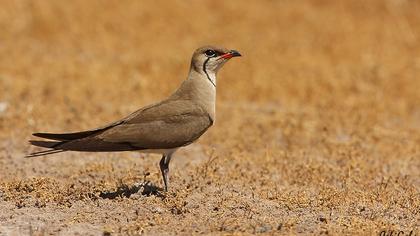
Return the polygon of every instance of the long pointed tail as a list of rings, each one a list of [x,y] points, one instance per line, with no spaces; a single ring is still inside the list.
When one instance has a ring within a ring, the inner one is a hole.
[[[31,157],[41,156],[46,155],[53,154],[66,151],[66,150],[59,149],[59,147],[58,146],[65,143],[67,141],[44,141],[30,140],[29,142],[33,145],[35,146],[47,148],[51,148],[48,150],[47,150],[31,153],[25,156],[28,158]]]
[[[53,150],[49,150],[37,152],[31,153],[25,156],[27,158],[41,156],[53,154],[67,151],[65,150],[59,150],[51,149]]]

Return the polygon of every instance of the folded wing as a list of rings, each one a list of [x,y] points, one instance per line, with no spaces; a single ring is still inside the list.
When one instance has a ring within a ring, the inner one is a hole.
[[[93,130],[73,133],[58,134],[38,133],[33,135],[49,139],[57,140],[57,142],[45,141],[30,141],[34,145],[49,148],[53,150],[92,151],[92,152],[103,151],[123,151],[149,149],[166,149],[178,147],[189,144],[197,139],[211,126],[213,122],[210,117],[202,108],[188,100],[168,100],[155,105],[147,107],[133,113],[126,118],[122,120],[101,128]]]

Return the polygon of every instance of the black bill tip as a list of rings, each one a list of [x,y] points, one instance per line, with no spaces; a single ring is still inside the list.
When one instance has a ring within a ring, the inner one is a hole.
[[[230,50],[230,54],[232,57],[236,57],[243,56],[236,50]]]

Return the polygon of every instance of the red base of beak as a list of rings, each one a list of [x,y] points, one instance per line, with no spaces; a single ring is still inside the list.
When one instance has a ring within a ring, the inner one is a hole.
[[[229,59],[233,57],[237,57],[242,55],[237,51],[235,50],[231,50],[231,51],[220,56],[222,57],[220,58]]]

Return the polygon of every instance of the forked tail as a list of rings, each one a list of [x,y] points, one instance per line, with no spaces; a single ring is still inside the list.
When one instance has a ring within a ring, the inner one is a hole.
[[[66,150],[59,149],[59,147],[58,146],[65,143],[67,141],[44,141],[30,140],[29,142],[33,145],[35,146],[47,148],[51,148],[48,150],[47,150],[36,152],[31,153],[25,156],[26,158],[40,156],[58,153],[66,151]]]

